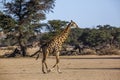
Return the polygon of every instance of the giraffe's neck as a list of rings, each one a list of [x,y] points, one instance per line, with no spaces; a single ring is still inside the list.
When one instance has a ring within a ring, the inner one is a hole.
[[[68,26],[62,31],[60,35],[56,36],[56,38],[59,42],[63,43],[65,41],[69,34],[70,30],[70,24],[68,24]]]
[[[62,36],[66,36],[66,39],[68,37],[70,30],[70,26],[67,26],[62,32],[60,35]]]
[[[51,40],[49,40],[51,41],[47,43],[48,47],[57,47],[57,46],[61,47],[62,43],[65,41],[69,34],[70,30],[70,24],[68,24],[68,26],[62,31],[60,35],[56,36]]]

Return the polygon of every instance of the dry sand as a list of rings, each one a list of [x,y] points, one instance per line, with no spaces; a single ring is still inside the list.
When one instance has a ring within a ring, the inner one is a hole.
[[[70,56],[66,57],[61,57],[60,67],[61,67],[62,72],[61,74],[57,73],[56,69],[52,72],[47,74],[43,74],[41,70],[41,58],[38,59],[40,60],[35,60],[35,58],[8,58],[0,59],[0,80],[120,80],[120,56]],[[50,68],[53,64],[54,66],[55,60],[55,58],[51,57],[49,57],[47,62]]]

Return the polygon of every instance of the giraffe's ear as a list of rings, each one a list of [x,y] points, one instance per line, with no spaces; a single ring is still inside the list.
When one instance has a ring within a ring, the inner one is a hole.
[[[70,21],[73,22],[73,20]]]

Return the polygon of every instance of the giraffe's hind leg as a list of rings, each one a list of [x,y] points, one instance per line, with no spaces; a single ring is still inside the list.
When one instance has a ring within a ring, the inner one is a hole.
[[[47,58],[47,54],[43,54],[43,59],[42,59],[42,71],[43,73],[47,73],[48,72],[48,66],[47,67],[46,58]],[[45,68],[46,68],[46,71],[45,71]],[[44,68],[44,67],[46,67]],[[46,72],[47,71],[47,72]]]
[[[47,66],[46,59],[45,60],[44,59],[42,60],[42,72],[45,73],[49,72],[48,66]],[[46,68],[46,71],[45,71],[45,68]],[[44,67],[46,67],[44,68]],[[46,71],[48,71],[46,72]]]
[[[45,59],[43,57],[42,64],[42,72],[45,73],[46,73],[44,68],[45,64]]]

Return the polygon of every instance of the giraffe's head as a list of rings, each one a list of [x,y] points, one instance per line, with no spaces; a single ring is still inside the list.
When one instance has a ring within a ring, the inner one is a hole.
[[[77,24],[75,22],[71,20],[70,24],[69,22],[70,27],[77,28],[79,28]]]

